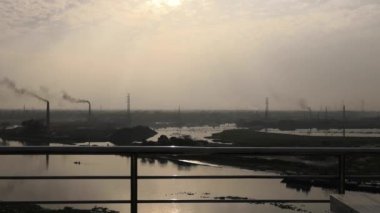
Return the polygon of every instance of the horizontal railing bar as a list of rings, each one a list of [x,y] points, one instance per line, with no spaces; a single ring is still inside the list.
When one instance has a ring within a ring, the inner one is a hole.
[[[288,178],[311,179],[335,179],[339,177],[336,175],[288,175],[290,176],[284,175],[238,175],[234,176],[230,175],[226,176],[222,175],[220,176],[139,176],[138,179],[146,179],[150,180],[161,179],[281,179]],[[42,180],[71,179],[75,180],[88,179],[108,180],[106,179],[130,179],[130,176],[0,176],[0,180]],[[380,176],[347,176],[347,178],[366,178],[368,179],[375,178],[373,179],[380,178]]]
[[[222,199],[200,199],[196,200],[138,200],[137,203],[146,204],[174,203],[328,203],[330,200],[319,199],[321,200],[312,200],[308,199],[304,200],[289,199],[285,200],[277,199],[238,199],[234,200]],[[129,200],[78,200],[72,201],[66,201],[0,201],[0,205],[3,204],[15,204],[13,205],[20,204],[129,204],[132,202]]]
[[[229,175],[223,175],[199,176],[192,175],[188,176],[138,176],[138,179],[146,180],[165,179],[282,179],[286,178],[305,179],[336,179],[340,176],[334,175],[235,175],[237,176]],[[50,180],[69,179],[73,180],[94,179],[98,180],[117,179],[126,179],[128,180],[132,177],[128,176],[0,176],[0,180]],[[345,178],[360,179],[380,179],[380,175],[349,175]]]
[[[43,155],[48,154],[58,154],[89,155],[99,155],[122,154],[194,154],[198,155],[207,154],[235,154],[240,155],[245,154],[268,155],[321,155],[356,154],[380,154],[380,148],[367,148],[359,147],[355,148],[339,147],[196,147],[174,146],[126,146],[104,147],[60,147],[38,146],[28,146],[26,147],[0,147],[0,154],[5,155],[35,155],[39,154]]]
[[[28,180],[26,179],[33,180],[46,180],[53,179],[51,180],[62,179],[71,179],[75,180],[88,179],[94,179],[103,180],[110,179],[130,179],[130,176],[0,176],[0,180]]]
[[[216,175],[214,176],[139,176],[138,179],[150,179],[148,180],[155,179],[276,179],[293,178],[308,179],[312,178],[331,179],[335,179],[339,177],[336,175],[288,175],[290,176],[282,175],[235,175],[237,176],[229,175]]]
[[[129,204],[132,202],[129,200],[74,200],[76,201],[70,200],[66,200],[68,201],[0,201],[0,205],[3,204]]]
[[[346,175],[346,178],[359,179],[380,179],[380,175]]]
[[[140,200],[137,202],[143,204],[174,203],[328,203],[331,201],[326,199],[316,200],[289,200],[265,199],[238,199],[234,200],[222,199],[212,199],[186,200],[177,200],[173,199],[175,200]]]

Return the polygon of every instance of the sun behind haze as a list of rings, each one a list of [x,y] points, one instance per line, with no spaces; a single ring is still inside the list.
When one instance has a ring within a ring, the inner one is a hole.
[[[0,78],[7,77],[15,81],[19,87],[25,87],[50,100],[53,108],[70,109],[77,107],[61,100],[62,90],[75,97],[91,100],[95,108],[112,109],[125,108],[126,95],[131,92],[133,109],[175,109],[179,104],[185,109],[263,109],[265,97],[270,97],[272,109],[299,109],[298,102],[304,99],[315,110],[322,106],[337,107],[344,101],[350,109],[359,109],[363,99],[368,109],[380,110],[380,99],[378,95],[380,75],[380,0],[313,0],[309,1],[299,0],[137,0],[54,0],[50,1],[32,0],[1,0],[0,7]],[[20,108],[24,105],[35,108],[43,108],[39,102],[30,98],[16,95],[0,86],[0,108]]]
[[[181,0],[152,0],[153,5],[158,6],[156,7],[161,7],[166,5],[170,7],[175,7],[179,6],[182,2]]]

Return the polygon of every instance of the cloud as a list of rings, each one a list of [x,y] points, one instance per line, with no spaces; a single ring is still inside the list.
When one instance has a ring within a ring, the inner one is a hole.
[[[137,107],[169,108],[183,102],[189,108],[235,108],[261,106],[265,97],[275,93],[281,94],[294,100],[304,97],[314,104],[332,105],[336,99],[369,99],[375,96],[374,91],[380,76],[377,70],[379,63],[376,57],[380,52],[380,45],[377,39],[380,35],[380,2],[376,0],[359,1],[349,0],[240,0],[236,1],[222,0],[184,0],[172,7],[161,0],[159,6],[152,1],[126,0],[62,0],[46,1],[2,0],[0,4],[0,74],[14,79],[32,89],[44,85],[59,91],[68,89],[80,97],[87,97],[105,106],[117,108],[123,104],[122,100],[127,90],[141,99]],[[291,108],[295,105],[278,102],[278,108]],[[351,92],[352,84],[360,84],[361,88]],[[380,106],[380,102],[374,101],[374,105]],[[110,87],[114,92],[109,95]],[[192,98],[188,98],[190,90]]]
[[[375,0],[360,1],[346,0],[315,0],[311,1],[289,0],[269,0],[265,1],[259,0],[242,0],[238,1],[214,0],[204,0],[200,1],[188,0],[176,0],[176,4],[182,3],[175,8],[158,6],[155,0],[138,1],[132,0],[111,0],[107,1],[93,0],[53,0],[49,1],[31,0],[2,0],[0,4],[0,25],[3,31],[1,38],[34,32],[42,33],[58,31],[60,33],[84,27],[90,27],[106,21],[128,28],[148,27],[153,24],[164,25],[176,24],[181,25],[191,24],[198,25],[203,23],[214,24],[222,24],[234,21],[260,21],[267,19],[296,19],[295,24],[302,22],[301,18],[333,18],[337,17],[356,22],[360,22],[365,18],[368,22],[374,15],[378,16],[379,2]],[[337,22],[337,20],[331,19],[328,21]]]

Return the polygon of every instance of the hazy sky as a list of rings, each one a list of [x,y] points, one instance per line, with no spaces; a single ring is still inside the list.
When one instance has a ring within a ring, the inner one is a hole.
[[[179,104],[185,109],[263,109],[266,97],[270,97],[271,109],[299,109],[299,103],[302,98],[315,110],[321,106],[338,107],[343,101],[352,109],[360,109],[361,100],[365,100],[367,109],[380,109],[380,0],[181,0],[0,0],[0,78],[7,77],[15,81],[18,86],[32,90],[41,96],[50,99],[54,108],[74,109],[82,106],[60,100],[63,90],[74,97],[92,100],[94,108],[117,109],[125,107],[127,91],[132,94],[132,107],[142,109],[176,109]],[[0,87],[0,108],[42,107],[41,103],[31,98],[16,96],[4,87]]]

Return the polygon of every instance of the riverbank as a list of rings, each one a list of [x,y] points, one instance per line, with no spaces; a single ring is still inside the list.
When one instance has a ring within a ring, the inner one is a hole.
[[[362,146],[371,147],[380,147],[380,138],[374,137],[342,137],[320,136],[316,137],[312,136],[305,136],[285,134],[271,133],[261,132],[254,129],[235,129],[233,130],[226,130],[220,133],[213,134],[210,138],[218,142],[225,143],[233,143],[233,146],[252,147],[364,147]]]
[[[145,141],[149,138],[156,136],[157,132],[146,126],[122,127],[118,127],[105,124],[107,123],[99,124],[92,124],[77,122],[79,123],[55,123],[48,127],[39,121],[33,120],[29,120],[21,123],[21,125],[7,127],[0,130],[0,138],[7,140],[22,141],[29,145],[48,145],[48,143],[52,142],[64,144],[72,144],[86,142],[103,142],[108,141],[112,142],[116,145],[130,145],[136,141]]]

